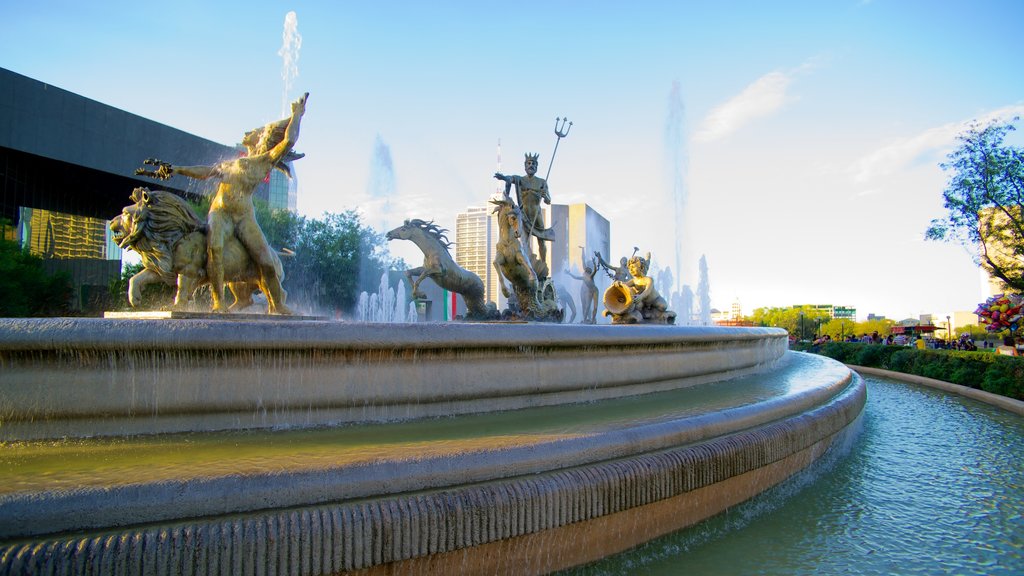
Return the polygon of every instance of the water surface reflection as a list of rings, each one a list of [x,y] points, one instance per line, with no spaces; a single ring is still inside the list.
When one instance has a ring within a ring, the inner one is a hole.
[[[836,454],[780,486],[701,525],[664,537],[634,550],[566,574],[1023,574],[1024,564],[1024,418],[974,401],[880,378],[867,378],[868,398],[859,433],[844,454]]]

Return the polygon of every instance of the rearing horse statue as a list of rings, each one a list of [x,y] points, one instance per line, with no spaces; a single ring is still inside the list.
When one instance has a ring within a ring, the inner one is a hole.
[[[547,321],[561,321],[562,314],[558,307],[550,281],[539,279],[531,257],[523,241],[522,213],[508,195],[498,200],[490,200],[496,207],[499,236],[494,263],[504,297],[511,298],[505,280],[511,285],[520,310],[528,319]]]
[[[429,278],[442,288],[461,295],[466,305],[468,318],[482,320],[496,317],[497,313],[493,305],[489,307],[485,302],[485,294],[484,285],[479,276],[459,266],[452,258],[449,251],[450,243],[445,235],[447,231],[430,222],[418,219],[406,220],[403,225],[386,233],[386,239],[391,240],[399,239],[409,240],[416,244],[424,254],[424,261],[421,267],[409,269],[405,273],[411,284],[413,299],[426,298],[419,290],[419,285],[425,278]]]

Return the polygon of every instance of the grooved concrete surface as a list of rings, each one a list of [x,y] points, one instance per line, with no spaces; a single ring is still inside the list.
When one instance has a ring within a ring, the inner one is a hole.
[[[103,473],[101,457],[87,482],[61,469],[37,477],[38,483],[2,481],[13,488],[0,492],[0,574],[325,574],[356,571],[376,573],[543,573],[595,559],[697,521],[764,490],[810,463],[831,445],[861,413],[865,397],[863,382],[840,364],[803,354],[776,355],[772,344],[762,347],[762,374],[719,383],[696,384],[640,396],[617,394],[613,400],[429,422],[409,435],[460,422],[473,431],[420,439],[421,453],[389,436],[368,447],[374,456],[345,457],[346,435],[315,446],[333,456],[280,458],[269,455],[254,470],[241,470],[260,458],[228,437],[218,463],[172,464],[153,467],[153,480],[131,479],[117,460]],[[777,340],[773,331],[713,334],[668,333],[623,327],[622,333],[539,331],[533,341],[513,332],[468,340],[464,347],[477,352],[511,346],[521,353],[547,355],[570,346],[580,351],[621,346],[623,355],[672,356],[665,346],[703,350],[731,345],[748,340]],[[79,450],[83,468],[113,442],[144,457],[146,443],[172,442],[176,434],[140,438],[64,440]],[[49,443],[29,440],[3,445],[12,462],[28,462]],[[391,359],[421,354],[413,339],[386,354],[371,329],[374,354]],[[248,344],[250,358],[293,346],[272,336]],[[342,349],[323,335],[311,334],[311,349]],[[718,379],[737,375],[727,364]],[[400,429],[404,424],[383,424],[378,430]],[[318,434],[295,430],[261,434]],[[25,366],[24,348],[12,357]],[[458,345],[436,350],[457,355]],[[61,349],[57,341],[37,347]],[[355,426],[352,434],[374,429]],[[26,446],[23,461],[15,450]]]

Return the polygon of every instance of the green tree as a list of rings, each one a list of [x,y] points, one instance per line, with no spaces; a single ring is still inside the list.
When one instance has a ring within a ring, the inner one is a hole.
[[[264,203],[256,203],[258,221],[271,246],[282,252],[282,260],[285,270],[284,288],[289,292],[289,302],[303,309],[352,312],[360,292],[377,292],[381,274],[405,265],[390,256],[384,236],[363,224],[358,214],[352,210],[339,214],[326,213],[319,219],[302,217],[286,210],[269,210]]]
[[[70,278],[66,273],[48,274],[43,267],[42,259],[32,255],[15,242],[0,238],[0,317],[20,317],[53,316],[67,313],[72,290]]]
[[[976,253],[975,260],[985,270],[1003,283],[1008,290],[1019,293],[1024,292],[1024,221],[1022,211],[1024,200],[1024,150],[1002,143],[1008,132],[1016,130],[1012,122],[993,121],[985,125],[975,122],[958,139],[959,145],[940,166],[952,174],[943,193],[944,205],[948,212],[944,218],[933,220],[925,233],[928,240],[958,241]]]
[[[257,200],[254,203],[256,218],[270,246],[279,252],[285,272],[284,287],[288,292],[289,306],[331,313],[335,311],[352,312],[361,291],[376,292],[382,273],[404,267],[404,263],[391,257],[387,250],[387,244],[382,234],[363,224],[357,212],[349,211],[339,214],[326,213],[319,219],[301,216],[287,210],[269,208],[265,202]],[[111,291],[127,305],[125,297],[127,281],[138,269],[124,271],[121,279],[112,284]],[[209,197],[189,199],[197,214],[205,215],[209,211]],[[163,294],[152,294],[154,299]]]
[[[762,326],[769,326],[785,328],[791,334],[800,339],[809,339],[818,333],[819,328],[827,323],[830,315],[824,311],[815,309],[809,306],[799,306],[797,307],[776,307],[755,309],[750,319],[754,324]]]

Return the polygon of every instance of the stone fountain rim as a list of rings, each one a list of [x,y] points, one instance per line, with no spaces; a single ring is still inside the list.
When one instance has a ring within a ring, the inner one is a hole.
[[[0,352],[26,350],[130,350],[145,349],[168,350],[205,348],[234,349],[415,349],[509,347],[558,347],[679,344],[702,345],[771,338],[784,338],[788,332],[779,328],[745,327],[708,327],[645,325],[570,325],[535,323],[464,323],[460,322],[391,324],[326,321],[276,320],[272,322],[192,319],[158,320],[82,318],[44,318],[16,319],[0,319]]]
[[[349,501],[376,496],[396,497],[403,494],[446,489],[452,485],[505,480],[652,453],[683,445],[693,445],[791,419],[855,393],[861,380],[851,370],[836,362],[816,356],[790,352],[793,362],[829,365],[832,369],[816,375],[830,382],[788,396],[722,410],[610,430],[585,437],[553,440],[541,444],[471,452],[453,459],[449,456],[353,463],[335,468],[270,472],[263,474],[232,474],[220,477],[163,480],[145,484],[80,488],[66,491],[6,494],[0,497],[0,515],[25,529],[31,522],[37,535],[47,534],[47,530],[61,525],[62,531],[100,528],[73,524],[74,519],[87,518],[123,524],[139,524],[159,510],[174,512],[158,521],[173,522],[189,516],[198,517],[286,508],[309,503],[310,495],[317,494],[312,504]],[[182,507],[180,497],[187,492],[189,507]],[[13,536],[0,529],[0,539]],[[43,508],[50,509],[50,514],[40,514]]]

